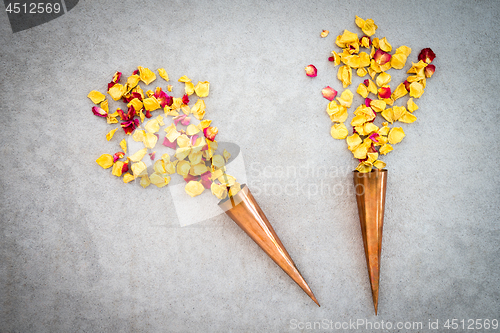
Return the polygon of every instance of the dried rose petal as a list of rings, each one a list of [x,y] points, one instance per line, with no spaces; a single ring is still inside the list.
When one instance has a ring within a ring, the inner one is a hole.
[[[128,172],[129,170],[129,164],[128,159],[123,165],[122,170],[122,174]]]
[[[187,105],[188,103],[189,105],[189,96],[186,94],[184,94],[182,98],[182,103]]]
[[[404,84],[405,87],[408,92],[410,91],[410,84],[406,79],[403,84]]]
[[[370,104],[372,101],[373,100],[369,98],[365,98],[365,106],[369,107],[371,106]]]
[[[121,123],[121,126],[126,134],[129,135],[134,131],[137,126],[139,126],[139,120],[137,119],[133,119],[135,120],[132,120],[124,122]]]
[[[165,137],[163,143],[164,146],[174,149],[176,149],[177,144],[176,141],[171,142],[167,137]]]
[[[323,97],[329,100],[330,101],[334,100],[334,99],[337,95],[337,91],[332,88],[329,86],[328,86],[322,89],[322,91]]]
[[[113,166],[113,157],[109,154],[103,154],[96,160],[97,164],[98,164],[105,169],[109,168],[109,167]]]
[[[425,48],[423,49],[422,49],[418,57],[418,60],[424,61],[425,63],[429,64],[434,60],[436,56],[433,51],[429,48]]]
[[[378,94],[380,98],[390,98],[391,96],[391,91],[390,87],[386,86],[384,87],[379,88],[378,93]]]
[[[105,100],[106,96],[101,93],[95,90],[93,90],[86,96],[91,99],[94,104],[98,104]]]
[[[209,127],[203,129],[203,134],[204,132],[205,137],[212,141],[214,141],[217,134],[218,134],[218,130],[217,127],[213,127],[209,126]]]
[[[92,107],[92,111],[94,115],[101,117],[107,117],[107,112],[101,108],[97,106],[93,106],[95,107]]]
[[[317,75],[317,70],[315,66],[311,64],[305,67],[306,75],[310,77],[316,77]]]
[[[319,35],[323,38],[324,38],[328,36],[329,32],[328,30],[322,30],[321,34]]]
[[[370,37],[366,36],[364,36],[359,39],[359,42],[361,46],[366,48],[370,47],[372,43]]]
[[[114,154],[113,157],[113,162],[115,162],[120,159],[124,157],[125,153],[123,152],[118,152]]]
[[[429,78],[434,74],[435,70],[435,66],[433,64],[429,64],[429,65],[425,67],[424,72],[424,73],[427,79],[428,78]]]
[[[381,66],[387,63],[391,60],[391,55],[379,49],[375,52],[373,58],[377,64]]]

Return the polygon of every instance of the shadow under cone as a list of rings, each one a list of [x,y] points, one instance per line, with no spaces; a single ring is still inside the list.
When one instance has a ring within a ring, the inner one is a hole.
[[[242,185],[242,189],[235,196],[222,200],[219,205],[231,219],[253,239],[274,261],[277,264],[302,288],[307,295],[319,306],[318,302],[308,285],[300,273],[266,217],[246,185]]]
[[[386,189],[387,175],[387,170],[380,170],[376,169],[368,173],[353,172],[358,210],[361,227],[367,265],[370,281],[375,312],[377,315],[378,305],[381,251]]]

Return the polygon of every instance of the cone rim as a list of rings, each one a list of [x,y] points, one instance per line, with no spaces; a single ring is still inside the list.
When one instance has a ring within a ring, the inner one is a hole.
[[[355,170],[351,171],[355,174],[357,173],[362,174],[368,174],[377,172],[381,172],[385,173],[389,171],[386,169],[372,169],[371,171],[366,173],[362,173],[357,170]]]
[[[245,184],[241,184],[241,189],[237,194],[233,196],[233,200],[230,200],[229,193],[228,193],[227,197],[221,200],[218,204],[219,207],[225,211],[226,211],[232,208],[237,205],[242,201],[243,201],[243,197],[247,195],[249,191],[248,186]]]

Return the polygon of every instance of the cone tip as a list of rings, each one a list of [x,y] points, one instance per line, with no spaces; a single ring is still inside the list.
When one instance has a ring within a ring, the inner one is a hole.
[[[311,297],[314,302],[318,305],[319,308],[320,306],[320,305],[315,296],[313,294]]]

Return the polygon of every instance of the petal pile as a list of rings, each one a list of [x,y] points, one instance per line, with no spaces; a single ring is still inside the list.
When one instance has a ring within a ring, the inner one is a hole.
[[[359,172],[370,172],[373,167],[380,169],[385,168],[386,163],[378,159],[380,155],[385,155],[393,150],[393,145],[401,142],[405,135],[402,127],[389,127],[389,123],[414,123],[418,118],[412,113],[419,108],[414,100],[422,96],[426,87],[426,79],[432,77],[436,70],[435,65],[430,63],[437,57],[430,48],[425,48],[418,54],[418,62],[412,64],[407,71],[408,77],[402,82],[391,87],[392,76],[387,72],[392,69],[399,70],[404,68],[411,53],[411,48],[405,45],[398,46],[393,53],[393,47],[386,37],[380,38],[374,36],[378,28],[373,19],[365,19],[355,16],[355,23],[361,30],[363,34],[360,38],[357,33],[346,30],[336,37],[335,43],[342,51],[333,51],[328,59],[334,66],[338,66],[337,77],[345,90],[337,98],[337,92],[333,87],[328,86],[322,90],[323,96],[330,101],[326,110],[332,122],[331,131],[331,136],[336,139],[346,140],[348,148],[359,162],[356,168]],[[348,110],[353,102],[353,94],[348,88],[353,82],[353,69],[359,77],[370,76],[357,86],[356,93],[363,98],[364,103],[357,107],[350,123],[352,130],[352,136],[344,123],[348,117]],[[317,77],[317,70],[312,64],[306,68],[306,76]],[[382,128],[373,123],[379,114],[386,122],[382,122]],[[399,106],[394,103],[407,95],[406,105]],[[322,33],[320,37],[324,38],[329,35]],[[365,52],[359,50],[364,48],[370,50]]]
[[[189,77],[183,75],[178,81],[184,84],[184,94],[179,97],[169,96],[173,86],[168,85],[166,91],[157,86],[154,90],[143,90],[140,83],[148,85],[156,80],[156,74],[148,68],[138,67],[127,79],[125,83],[119,83],[123,73],[116,72],[107,88],[107,94],[115,101],[123,101],[127,108],[116,108],[115,112],[109,112],[110,105],[104,94],[93,89],[87,96],[95,105],[91,108],[94,115],[106,119],[108,124],[121,123],[106,134],[107,142],[112,139],[120,128],[135,141],[142,144],[143,148],[138,149],[134,146],[133,151],[128,153],[127,140],[121,139],[118,144],[120,151],[113,154],[102,154],[95,162],[105,169],[111,168],[112,175],[122,177],[124,184],[137,180],[144,189],[153,184],[160,188],[168,185],[172,174],[177,173],[186,180],[185,191],[189,196],[195,197],[207,190],[220,199],[236,194],[241,187],[232,176],[225,173],[225,166],[231,157],[230,153],[225,150],[220,154],[216,154],[218,146],[216,139],[218,128],[210,125],[212,120],[204,119],[206,112],[205,98],[209,95],[210,85],[209,81],[199,81],[195,86]],[[159,158],[155,150],[160,140],[164,146],[173,150],[175,158],[171,160],[169,154],[165,153]],[[164,68],[160,68],[156,71],[163,80],[169,81],[169,76]],[[331,99],[335,98],[336,92],[329,91],[328,95]],[[152,173],[146,165],[153,161]],[[153,113],[163,111],[163,115]]]

